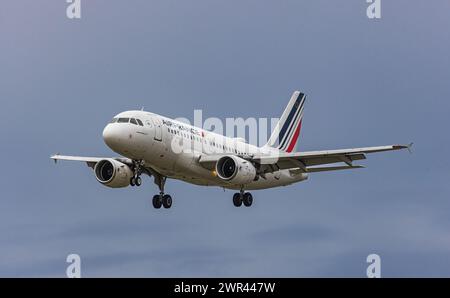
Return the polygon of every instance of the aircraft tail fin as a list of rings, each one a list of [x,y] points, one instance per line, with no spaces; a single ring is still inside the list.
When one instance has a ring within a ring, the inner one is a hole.
[[[295,91],[292,96],[279,121],[275,127],[269,140],[265,146],[276,148],[282,151],[289,152],[293,151],[297,143],[300,134],[303,116],[304,103],[306,98],[305,94],[299,91]]]

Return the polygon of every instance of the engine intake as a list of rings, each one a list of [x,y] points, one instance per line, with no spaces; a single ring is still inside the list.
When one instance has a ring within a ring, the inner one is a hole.
[[[222,157],[217,161],[216,166],[216,172],[219,178],[223,180],[227,181],[231,183],[240,185],[249,183],[255,180],[257,176],[256,174],[256,170],[252,163],[246,160],[236,156],[231,155]]]
[[[126,187],[130,185],[130,180],[133,176],[133,172],[128,165],[122,163],[113,159],[105,159],[100,161],[95,165],[94,170],[96,178],[100,183],[106,186],[113,188],[117,188]]]

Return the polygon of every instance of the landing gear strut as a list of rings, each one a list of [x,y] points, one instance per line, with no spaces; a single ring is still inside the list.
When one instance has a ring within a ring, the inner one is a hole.
[[[235,193],[233,196],[233,203],[235,207],[239,207],[243,205],[241,204],[244,204],[244,206],[249,207],[251,206],[253,202],[253,198],[252,194],[248,192],[244,192],[244,190],[242,190],[238,193]]]

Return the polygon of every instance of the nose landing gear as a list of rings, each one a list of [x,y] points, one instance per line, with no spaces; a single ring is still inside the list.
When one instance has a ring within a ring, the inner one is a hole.
[[[142,184],[142,178],[140,177],[143,171],[143,166],[144,162],[141,160],[135,160],[137,161],[133,161],[133,168],[134,175],[130,180],[130,185],[133,186],[141,186]]]
[[[130,180],[130,185],[133,186],[140,186],[142,183],[142,178],[139,176],[134,176],[136,177],[132,177]]]

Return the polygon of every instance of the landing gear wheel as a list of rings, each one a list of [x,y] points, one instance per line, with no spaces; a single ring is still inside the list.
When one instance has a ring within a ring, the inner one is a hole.
[[[134,182],[136,186],[140,186],[142,183],[142,178],[140,176],[136,176],[138,177],[134,178]]]
[[[153,197],[152,204],[153,202],[153,207],[157,209],[160,209],[162,205],[162,199],[160,195],[156,195]]]
[[[135,177],[132,177],[130,180],[130,184],[131,186],[135,186],[136,184]]]
[[[248,192],[243,195],[243,202],[246,207],[250,207],[251,206],[253,202],[253,198],[251,194],[251,193]]]
[[[172,199],[170,195],[164,195],[162,201],[162,205],[163,203],[164,208],[168,209],[171,208],[172,204]]]
[[[241,194],[239,193],[235,193],[233,196],[233,203],[235,207],[240,207],[242,205],[242,201]]]

